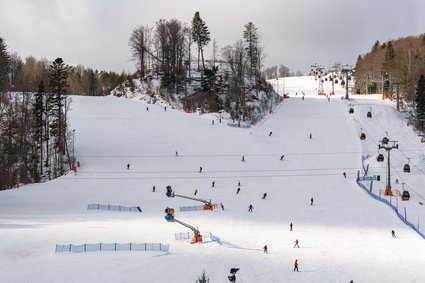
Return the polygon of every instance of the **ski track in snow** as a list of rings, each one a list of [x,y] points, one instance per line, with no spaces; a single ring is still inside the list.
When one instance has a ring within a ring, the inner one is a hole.
[[[380,100],[379,96],[355,96],[349,101],[339,99],[346,92],[336,84],[336,95],[329,101],[316,95],[317,82],[310,77],[285,78],[285,90],[291,95],[263,121],[250,129],[230,128],[223,123],[211,125],[211,119],[170,109],[165,112],[162,106],[149,105],[149,113],[144,103],[111,97],[74,97],[70,117],[71,127],[76,130],[76,155],[82,165],[76,175],[70,174],[43,184],[26,185],[18,189],[0,192],[0,276],[2,282],[194,282],[204,269],[211,282],[228,282],[229,268],[238,267],[237,282],[403,282],[425,282],[425,241],[400,221],[388,207],[368,196],[355,183],[357,171],[361,169],[361,152],[377,152],[377,143],[388,129],[390,138],[399,141],[400,149],[392,151],[393,179],[398,178],[412,188],[410,202],[399,202],[400,208],[405,205],[410,215],[425,219],[424,207],[417,204],[425,195],[424,180],[425,162],[422,157],[425,148],[411,127],[407,127],[402,114],[394,111],[394,103]],[[55,244],[99,243],[140,243],[149,242],[170,244],[170,253],[150,252],[99,252],[76,254],[54,254]],[[176,218],[221,237],[221,245],[212,242],[197,244],[174,240],[174,233],[188,231],[185,227],[164,220],[164,210],[167,206],[176,208]],[[224,203],[225,211],[179,212],[178,207],[201,204],[192,200],[166,197],[164,188],[170,184],[176,193],[191,196],[198,189],[197,197]],[[88,203],[141,206],[143,213],[96,211],[86,211]],[[385,164],[376,162],[376,154],[368,159],[371,175],[379,174],[385,180]],[[401,167],[407,162],[405,154],[411,158],[412,173],[404,174]],[[295,258],[299,261],[300,272],[292,272]],[[359,139],[361,126],[367,135],[366,142]],[[374,190],[382,189],[385,185],[383,181],[375,183]],[[348,114],[349,103],[354,105],[355,115]],[[372,120],[365,117],[371,106],[373,114]],[[236,195],[237,181],[241,180],[241,192]],[[293,94],[306,92],[306,100]],[[295,239],[300,240],[300,248],[293,248]],[[262,248],[267,243],[269,254],[263,254]],[[330,92],[330,83],[325,81],[325,92]],[[339,153],[297,155],[293,153]],[[393,228],[399,238],[390,238]],[[248,213],[249,203],[254,206],[253,213]],[[260,198],[266,191],[268,195],[266,201]],[[288,231],[291,221],[294,225],[293,231]],[[279,161],[282,154],[286,156],[285,161]],[[181,157],[173,156],[176,149]],[[240,162],[243,154],[247,162]],[[131,166],[130,170],[125,169],[128,162]],[[310,205],[311,196],[316,201]],[[157,192],[151,192],[154,184]],[[347,172],[346,180],[341,174]],[[211,188],[214,179],[216,187]]]

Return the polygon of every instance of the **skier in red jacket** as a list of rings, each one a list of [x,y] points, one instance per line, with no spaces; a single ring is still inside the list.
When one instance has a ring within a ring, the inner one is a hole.
[[[294,263],[294,271],[298,271],[296,272],[300,271],[298,269],[298,263],[297,258]]]

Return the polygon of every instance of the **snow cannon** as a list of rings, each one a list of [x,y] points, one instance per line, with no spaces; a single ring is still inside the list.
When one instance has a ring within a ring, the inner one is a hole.
[[[165,218],[166,220],[170,222],[174,220],[174,209],[172,208],[167,207],[165,210],[166,215]]]
[[[173,197],[173,193],[172,189],[170,185],[169,184],[166,188],[166,196],[169,197]]]

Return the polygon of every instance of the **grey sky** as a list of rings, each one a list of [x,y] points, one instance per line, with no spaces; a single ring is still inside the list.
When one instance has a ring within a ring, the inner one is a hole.
[[[52,59],[60,56],[69,64],[75,65],[79,63],[93,68],[118,71],[134,71],[134,64],[130,60],[128,39],[133,28],[138,25],[153,25],[161,18],[169,19],[174,18],[190,23],[195,11],[199,11],[209,27],[212,38],[216,38],[220,48],[232,43],[241,37],[244,24],[250,21],[254,22],[258,27],[267,56],[266,65],[286,64],[292,71],[300,70],[307,73],[310,64],[315,62],[328,66],[336,62],[354,64],[358,55],[367,52],[376,40],[383,42],[392,39],[409,35],[417,35],[425,32],[425,0],[261,0],[216,0],[212,1],[196,0],[20,0],[0,0],[0,35],[5,38],[10,50],[16,51],[23,57],[30,55]]]

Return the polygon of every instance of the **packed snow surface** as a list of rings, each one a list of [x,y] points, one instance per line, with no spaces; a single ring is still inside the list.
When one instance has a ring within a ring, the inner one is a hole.
[[[217,121],[212,125],[210,116],[204,117],[122,98],[108,97],[73,97],[70,123],[75,132],[75,153],[81,165],[77,172],[43,184],[26,185],[18,189],[0,192],[0,277],[2,282],[194,282],[204,269],[211,282],[228,282],[229,268],[238,267],[237,282],[425,282],[425,240],[399,220],[388,207],[370,197],[356,185],[357,170],[361,170],[361,157],[365,154],[374,155],[368,160],[372,174],[380,174],[385,180],[385,163],[376,163],[377,143],[387,132],[390,138],[398,141],[400,148],[392,152],[394,170],[393,183],[396,178],[410,186],[411,198],[407,203],[397,199],[400,209],[406,207],[413,223],[425,218],[424,207],[418,203],[425,202],[423,145],[411,126],[407,126],[403,113],[394,111],[394,104],[377,96],[355,96],[349,101],[339,99],[345,91],[339,86],[335,87],[337,94],[329,100],[316,94],[317,83],[311,76],[285,79],[286,91],[292,97],[282,102],[265,120],[249,129],[231,128]],[[54,253],[55,244],[101,243],[162,243],[170,245],[170,252],[116,252]],[[208,242],[197,244],[174,240],[174,233],[190,231],[177,223],[170,223],[164,220],[166,206],[176,208],[176,218],[220,237],[222,243]],[[165,188],[169,184],[176,193],[191,196],[198,189],[197,197],[224,204],[224,210],[180,212],[178,207],[203,204],[189,199],[165,197]],[[142,207],[142,213],[99,211],[87,210],[87,205],[92,203]],[[408,156],[413,171],[407,175],[400,170]],[[360,127],[367,135],[366,141],[359,141]],[[298,259],[300,272],[293,272],[294,259]],[[349,104],[354,104],[355,114],[348,114]],[[375,183],[374,190],[383,189],[382,181]],[[325,82],[325,92],[330,93],[330,84]],[[372,106],[373,118],[365,117]],[[263,245],[268,245],[269,253],[263,253]],[[295,239],[299,240],[300,248],[294,248]],[[236,194],[239,179],[241,186],[240,194]],[[397,238],[391,238],[391,229],[396,232]],[[305,100],[300,99],[303,91],[307,94]],[[247,212],[250,204],[254,207],[252,212]],[[401,184],[395,185],[395,189],[401,190]],[[292,221],[293,231],[288,230]]]

